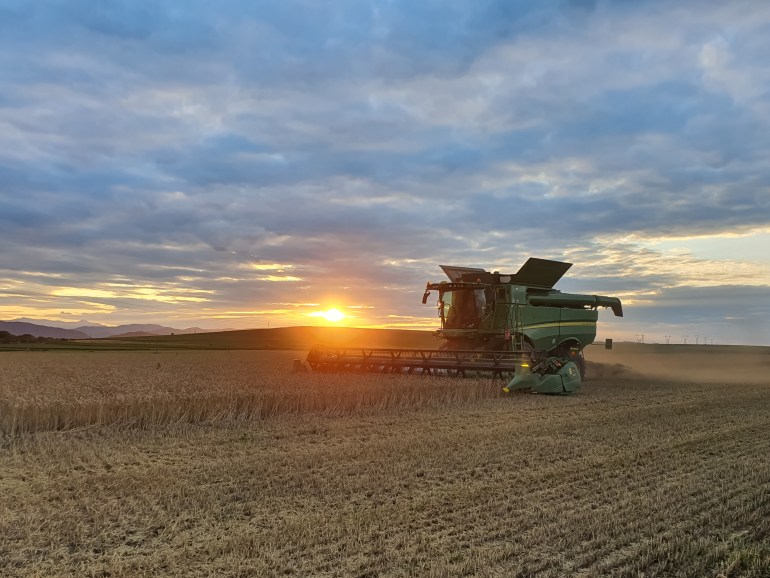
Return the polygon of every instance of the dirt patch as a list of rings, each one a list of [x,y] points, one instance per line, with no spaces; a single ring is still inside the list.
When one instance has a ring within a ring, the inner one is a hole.
[[[586,361],[586,373],[587,379],[602,379],[625,380],[636,380],[643,379],[645,376],[641,373],[627,366],[620,363],[605,363]]]
[[[609,375],[618,379],[651,378],[659,380],[707,383],[770,383],[770,349],[761,347],[717,346],[688,347],[636,344],[620,344],[614,350],[606,350],[598,346],[591,346],[586,349],[586,355],[590,376],[604,376],[604,371],[610,371]],[[617,369],[617,376],[612,369],[599,368],[595,374],[590,369],[594,364],[628,369],[628,373],[624,373]]]

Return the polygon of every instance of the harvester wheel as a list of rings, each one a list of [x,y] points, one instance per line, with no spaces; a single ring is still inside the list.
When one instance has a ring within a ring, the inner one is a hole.
[[[586,376],[586,364],[584,356],[581,350],[575,357],[575,362],[580,374],[581,380],[584,380]]]

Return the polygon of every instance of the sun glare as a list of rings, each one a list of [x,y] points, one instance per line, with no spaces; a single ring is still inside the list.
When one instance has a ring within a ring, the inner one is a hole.
[[[335,308],[332,308],[322,312],[322,316],[328,321],[333,322],[338,322],[342,320],[345,316],[342,312]]]
[[[346,316],[342,312],[335,308],[331,308],[324,311],[319,311],[308,314],[314,317],[321,317],[330,322],[336,323],[342,321]]]

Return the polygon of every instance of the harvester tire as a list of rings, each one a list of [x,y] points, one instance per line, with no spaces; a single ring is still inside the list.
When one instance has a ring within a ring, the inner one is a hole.
[[[584,380],[586,376],[586,364],[584,356],[582,350],[576,357],[574,361],[577,366],[581,379]]]

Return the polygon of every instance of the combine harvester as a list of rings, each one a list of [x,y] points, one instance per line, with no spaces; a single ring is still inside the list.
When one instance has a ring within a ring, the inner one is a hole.
[[[540,393],[569,394],[578,389],[585,374],[584,348],[595,340],[599,307],[609,307],[619,317],[623,316],[621,301],[614,297],[563,293],[552,288],[570,267],[570,263],[531,258],[514,274],[491,273],[479,268],[441,266],[450,282],[428,283],[422,301],[425,305],[433,290],[438,292],[438,312],[442,327],[435,334],[445,342],[438,350],[348,348],[313,346],[307,357],[306,362],[314,371],[372,371],[399,373],[474,375],[485,373],[497,377],[513,376],[503,390],[529,390]]]

